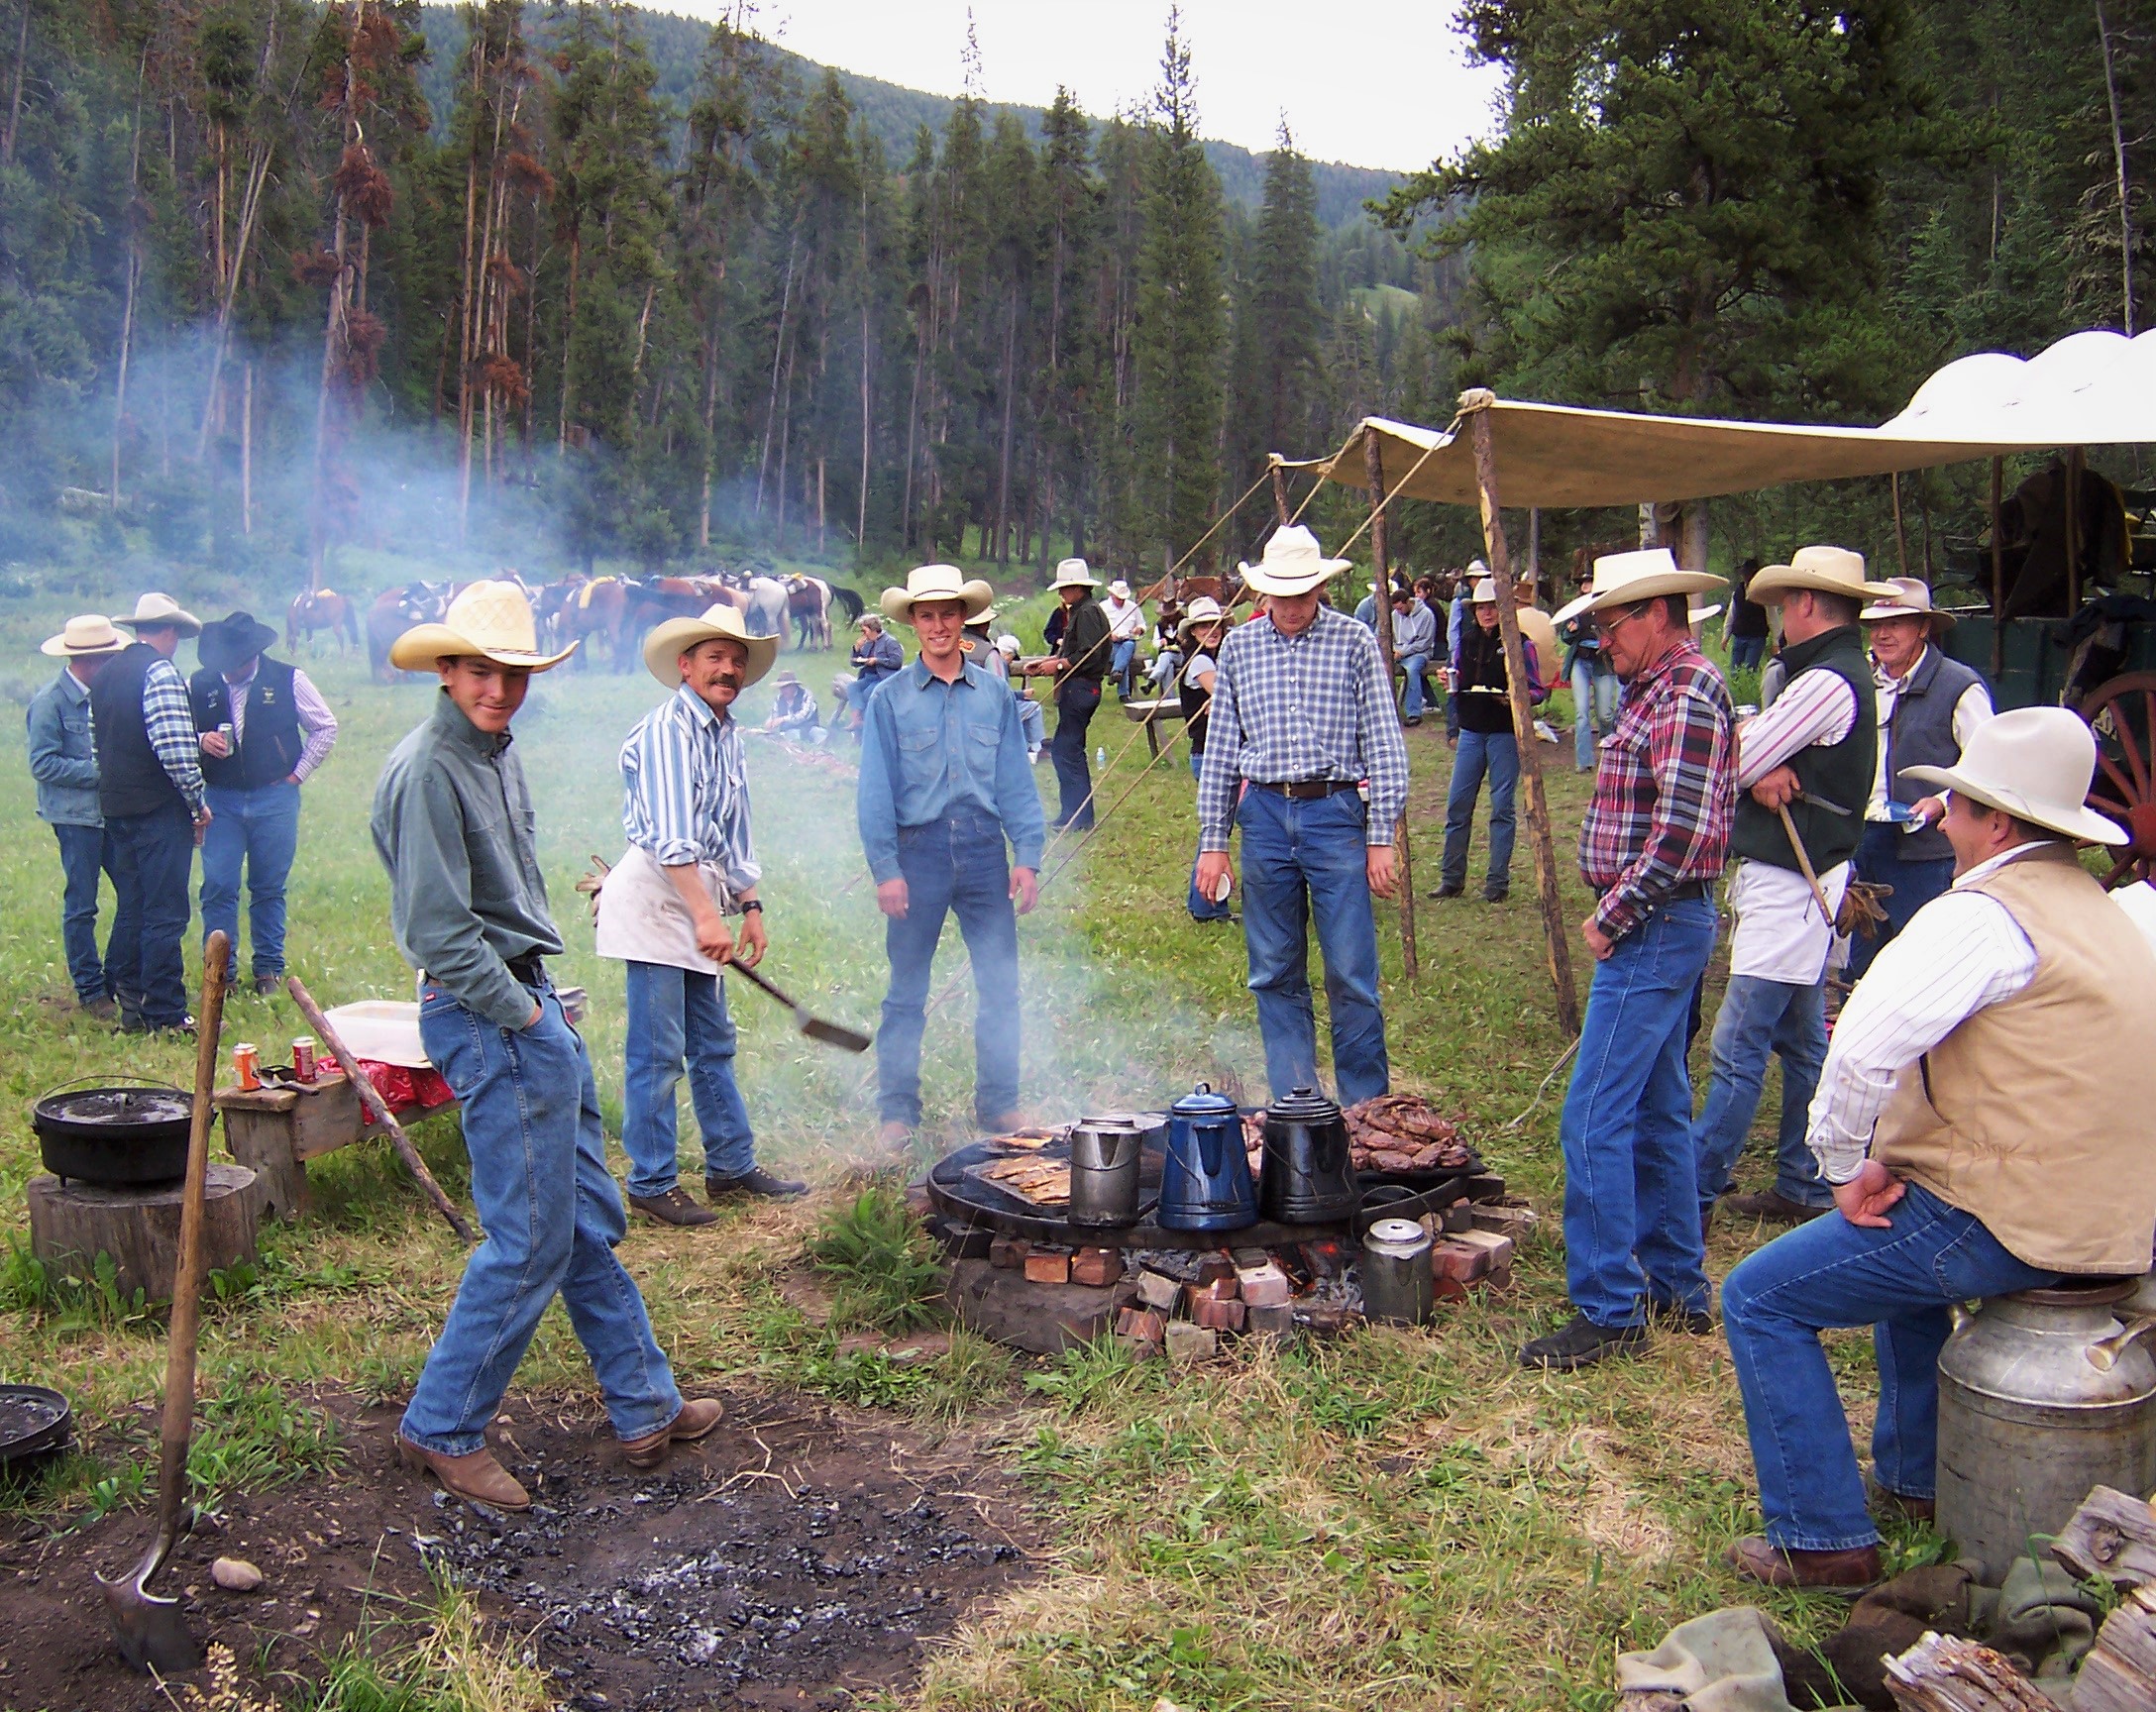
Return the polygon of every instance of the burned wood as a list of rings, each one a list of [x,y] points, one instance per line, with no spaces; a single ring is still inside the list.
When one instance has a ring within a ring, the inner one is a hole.
[[[1997,1652],[1964,1639],[1928,1632],[1914,1648],[1886,1661],[1888,1688],[1901,1712],[2057,1712],[2057,1704],[2025,1678]]]
[[[2103,1485],[2095,1486],[2050,1547],[2052,1555],[2078,1577],[2102,1578],[2122,1587],[2156,1583],[2156,1508],[2131,1495]]]

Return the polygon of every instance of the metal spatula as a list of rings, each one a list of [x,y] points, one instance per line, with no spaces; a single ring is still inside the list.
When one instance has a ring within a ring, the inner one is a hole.
[[[855,1053],[866,1051],[873,1043],[870,1036],[814,1016],[762,975],[735,959],[730,961],[729,967],[792,1012],[801,1032],[811,1039]]]

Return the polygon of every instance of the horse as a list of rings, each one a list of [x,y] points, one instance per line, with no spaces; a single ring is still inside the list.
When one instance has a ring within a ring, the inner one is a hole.
[[[564,598],[553,620],[551,646],[566,646],[573,642],[582,644],[578,660],[579,668],[590,667],[594,645],[603,639],[613,671],[626,670],[619,638],[624,616],[634,585],[621,577],[608,575],[587,580]]]
[[[845,613],[849,625],[857,623],[865,609],[863,596],[851,588],[835,585],[830,588],[832,601]]]
[[[288,652],[295,652],[303,634],[311,653],[315,652],[315,632],[329,629],[338,639],[340,656],[363,645],[358,616],[354,602],[333,589],[323,588],[296,595],[287,608],[285,644]]]
[[[533,601],[535,620],[541,640],[549,646],[556,646],[563,633],[564,613],[592,580],[582,572],[574,572],[559,581],[541,586]]]
[[[393,676],[388,660],[389,645],[405,631],[421,623],[437,622],[444,616],[452,599],[467,584],[446,581],[438,583],[416,582],[387,588],[378,593],[370,608],[365,628],[372,676],[377,682],[389,682]]]
[[[758,575],[749,580],[743,608],[746,627],[752,635],[784,637],[787,631],[789,612],[789,594],[785,584],[774,578]]]
[[[828,650],[832,642],[829,620],[832,592],[831,587],[821,579],[798,575],[785,580],[789,600],[788,610],[795,626],[797,647],[804,650],[813,646]]]

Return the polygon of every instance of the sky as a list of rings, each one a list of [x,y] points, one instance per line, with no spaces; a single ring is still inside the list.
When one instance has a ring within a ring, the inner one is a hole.
[[[1494,70],[1467,65],[1449,0],[1417,0],[1364,13],[1263,0],[1181,0],[1182,25],[1192,53],[1201,134],[1262,153],[1271,147],[1284,112],[1301,152],[1312,159],[1412,171],[1495,129],[1493,102],[1501,83]],[[754,22],[760,33],[812,59],[903,85],[952,96],[962,93],[962,55],[969,9],[975,22],[982,59],[982,93],[991,100],[1046,106],[1061,82],[1094,117],[1140,102],[1157,82],[1169,0],[756,0]],[[660,8],[709,18],[733,9],[728,0],[647,0]]]

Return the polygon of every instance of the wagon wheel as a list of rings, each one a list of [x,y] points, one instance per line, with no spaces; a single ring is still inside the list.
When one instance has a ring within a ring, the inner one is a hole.
[[[2085,697],[2080,711],[2090,723],[2098,740],[2099,768],[2087,801],[2089,806],[2123,826],[2131,840],[2117,849],[2118,860],[2103,880],[2107,890],[2156,874],[2156,671],[2122,674],[2102,684]]]

